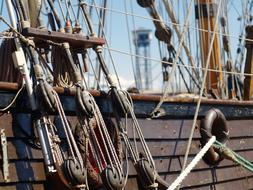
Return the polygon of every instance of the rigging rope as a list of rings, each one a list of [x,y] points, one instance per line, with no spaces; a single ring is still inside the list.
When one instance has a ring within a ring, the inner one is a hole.
[[[198,114],[199,111],[202,98],[202,97],[204,90],[207,77],[207,69],[208,69],[211,56],[212,48],[211,48],[213,45],[215,37],[215,34],[213,34],[209,47],[209,51],[207,57],[205,68],[205,71],[201,88],[198,101],[197,104],[194,116],[193,123],[191,129],[189,138],[187,146],[187,149],[185,154],[183,166],[182,171],[186,166],[188,157],[191,146],[193,135],[197,120]],[[219,3],[216,15],[214,27],[214,31],[216,31],[218,26],[218,19],[221,6],[221,1],[223,0],[220,0]]]
[[[187,176],[191,171],[198,163],[202,158],[211,146],[215,143],[217,137],[213,136],[212,137],[200,151],[194,158],[191,162],[181,173],[177,178],[169,187],[167,190],[175,190],[180,184]]]
[[[189,48],[188,47],[184,41],[182,45],[182,46],[184,49],[192,67],[193,67],[192,70],[195,76],[197,81],[199,81],[199,76],[195,68],[195,63]],[[176,20],[173,10],[170,5],[169,1],[163,0],[163,3],[172,22],[175,23],[179,23]],[[182,35],[177,25],[171,25],[175,27],[174,28],[179,39],[183,36],[180,35]],[[189,8],[189,5],[188,6]],[[189,31],[189,28],[188,29]]]
[[[172,76],[173,73],[175,72],[177,64],[182,48],[182,47],[184,40],[184,36],[187,31],[187,27],[189,23],[189,19],[191,14],[191,7],[194,1],[195,0],[191,0],[187,11],[187,15],[185,19],[185,26],[181,34],[180,42],[178,48],[178,50],[175,56],[175,58],[173,62],[172,68],[168,77],[167,83],[166,84],[165,89],[161,98],[159,102],[153,111],[152,110],[151,116],[155,114],[159,109],[162,104],[167,96],[167,94],[169,91],[169,86]]]
[[[201,29],[197,27],[190,25],[186,26],[183,24],[171,22],[168,22],[164,24],[167,24],[176,25],[182,28],[188,27],[189,28],[198,31],[200,31],[212,34],[216,34],[220,36],[225,36],[230,37],[236,39],[244,39],[244,37],[239,37],[235,35],[227,34],[222,34],[222,32],[216,31],[212,31],[205,29]],[[161,22],[159,19],[155,19],[132,13],[127,12],[127,13],[116,9],[106,8],[103,7],[90,4],[85,4],[90,7],[94,7],[100,9],[106,9],[106,10],[120,14],[122,14],[132,16],[143,19],[152,21]],[[253,42],[253,40],[251,39],[246,38],[247,41],[252,42]]]
[[[253,163],[252,163],[244,158],[238,154],[236,153],[225,145],[216,140],[213,145],[225,158],[230,160],[233,161],[233,162],[238,164],[246,169],[251,172],[253,172]]]
[[[170,65],[170,66],[174,64],[172,62],[164,61],[157,59],[149,57],[138,55],[134,54],[132,55],[128,52],[119,50],[116,49],[103,47],[105,49],[110,49],[111,51],[120,53],[125,55],[133,56],[141,58],[148,59],[153,61],[162,63]],[[253,74],[244,73],[229,71],[221,71],[226,74],[231,74],[245,76],[253,76]],[[210,72],[214,72],[219,73],[220,71],[216,69],[209,69],[208,67],[207,71]],[[193,68],[189,65],[186,65],[179,63],[178,66],[183,67]],[[196,68],[200,70],[201,70],[205,71],[206,69],[202,67],[194,67]]]

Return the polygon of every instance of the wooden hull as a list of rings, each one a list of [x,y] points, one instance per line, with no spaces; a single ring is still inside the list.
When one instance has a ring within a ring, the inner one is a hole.
[[[191,126],[196,104],[194,99],[172,99],[163,104],[163,109],[166,111],[162,118],[152,119],[146,119],[156,104],[158,99],[154,96],[147,96],[133,95],[135,109],[145,138],[153,156],[155,161],[156,167],[161,177],[166,180],[169,184],[180,174]],[[0,190],[24,190],[28,189],[41,190],[48,190],[46,183],[47,182],[44,168],[42,152],[29,144],[29,138],[24,135],[24,130],[31,139],[35,136],[31,133],[30,115],[29,106],[25,105],[25,96],[21,96],[18,100],[14,107],[11,108],[10,113],[4,113],[0,118],[0,129],[4,129],[8,140],[8,156],[10,164],[10,182],[4,182],[2,172],[0,172]],[[227,145],[235,151],[247,159],[253,162],[253,127],[251,126],[253,115],[253,102],[240,102],[204,100],[200,110],[200,119],[208,109],[215,107],[221,110],[225,115],[227,119],[230,132],[230,138]],[[224,160],[217,167],[210,167],[201,160],[198,164],[182,183],[182,189],[214,189],[218,190],[229,189],[253,189],[253,174],[247,171],[228,160]],[[70,121],[73,125],[77,122],[74,110],[74,97],[69,93],[61,96],[63,104]],[[97,92],[93,92],[100,107],[103,113],[107,115],[111,113],[111,108],[109,100],[103,95]],[[189,160],[193,159],[200,149],[200,144],[199,140],[200,136],[198,126],[195,127],[193,142],[191,148]],[[136,179],[136,173],[130,162],[129,178],[126,188],[127,190],[138,189]],[[15,92],[3,90],[0,92],[1,96],[0,107],[4,107]],[[18,123],[17,120],[23,120],[21,127]],[[128,135],[132,138],[132,131],[130,130]],[[52,121],[55,116],[52,112]],[[0,159],[2,159],[2,154],[0,154]]]

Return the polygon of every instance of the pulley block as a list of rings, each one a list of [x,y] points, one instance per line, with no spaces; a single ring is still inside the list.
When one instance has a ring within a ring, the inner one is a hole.
[[[81,112],[82,113],[91,118],[94,116],[93,105],[93,98],[89,92],[85,90],[82,90],[79,86],[77,89],[76,100],[76,102],[77,106]]]
[[[84,169],[85,168],[81,168],[81,164],[77,161],[74,161],[74,159],[68,159],[67,161],[66,159],[63,165],[63,169],[65,176],[69,183],[73,186],[78,185],[85,184],[86,180],[86,173]]]
[[[170,44],[171,40],[172,32],[170,28],[171,27],[165,26],[167,27],[160,27],[156,29],[155,34],[156,38],[160,41],[162,41],[166,43],[166,44]]]
[[[119,91],[114,87],[112,87],[110,91],[111,98],[114,105],[118,112],[122,113],[123,114],[128,114],[130,111],[129,102],[127,95],[122,92],[123,91]]]
[[[153,3],[154,5],[155,0],[137,0],[138,5],[145,8],[150,7]]]
[[[107,166],[103,171],[101,174],[101,178],[103,182],[103,184],[106,188],[108,190],[121,190],[124,188],[125,182],[124,184],[125,179],[122,173],[118,172],[120,171],[118,170],[112,166]]]
[[[143,186],[147,188],[155,187],[156,183],[155,184],[156,178],[156,172],[154,168],[150,162],[146,159],[144,158],[140,158],[135,165],[136,170],[140,180]]]
[[[38,92],[40,97],[41,95],[42,99],[42,100],[44,104],[47,109],[54,112],[56,109],[57,111],[56,104],[55,98],[53,94],[53,90],[52,86],[48,84],[48,83],[44,81],[40,81],[38,87]]]

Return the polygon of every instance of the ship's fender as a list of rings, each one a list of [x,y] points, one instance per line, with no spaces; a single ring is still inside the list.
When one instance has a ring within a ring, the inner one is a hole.
[[[212,135],[216,137],[216,140],[222,143],[226,143],[229,137],[229,130],[228,128],[226,119],[224,115],[219,109],[213,109],[215,108],[208,110],[205,115],[204,119],[201,120],[200,128],[201,140],[200,139],[202,148],[207,142],[208,142]],[[220,154],[218,150],[213,147],[211,147],[204,156],[203,159],[207,164],[212,165],[216,165],[225,158]]]

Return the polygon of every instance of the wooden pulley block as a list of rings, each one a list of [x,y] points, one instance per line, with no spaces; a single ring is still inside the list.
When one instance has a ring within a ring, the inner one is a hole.
[[[155,34],[156,38],[160,41],[162,41],[166,43],[166,44],[170,44],[172,35],[172,31],[171,31],[170,27],[166,26],[167,27],[160,27],[156,29]]]
[[[101,179],[102,177],[103,184],[106,188],[108,190],[122,190],[124,188],[125,182],[123,174],[120,173],[119,170],[111,166],[107,166],[103,171],[101,174]]]
[[[155,0],[137,0],[137,2],[139,5],[140,6],[145,8],[150,7],[153,3],[154,5]]]
[[[64,173],[70,185],[71,184],[73,186],[85,184],[86,180],[86,171],[85,173],[84,168],[81,168],[81,166],[79,162],[77,160],[76,163],[73,159],[70,159],[66,160],[63,166]]]

